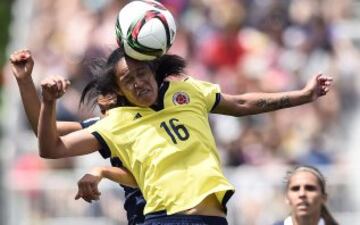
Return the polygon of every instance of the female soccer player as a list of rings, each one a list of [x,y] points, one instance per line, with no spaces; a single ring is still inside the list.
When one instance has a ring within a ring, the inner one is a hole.
[[[276,225],[338,225],[338,224],[327,208],[325,204],[327,197],[325,178],[318,169],[308,166],[300,166],[289,172],[286,178],[286,202],[291,208],[291,215],[284,220],[275,224]]]
[[[147,202],[144,211],[146,225],[164,224],[213,225],[226,225],[226,203],[234,192],[234,188],[223,175],[218,154],[207,117],[210,112],[234,116],[241,116],[260,113],[299,105],[310,102],[327,93],[332,80],[329,76],[319,75],[312,78],[302,90],[279,93],[252,93],[241,95],[229,95],[221,92],[217,85],[193,79],[185,74],[161,73],[156,68],[156,63],[136,61],[125,56],[122,49],[116,49],[93,82],[85,90],[85,95],[94,90],[96,94],[108,91],[117,93],[119,107],[109,110],[107,116],[87,129],[78,131],[62,136],[58,134],[56,127],[56,99],[65,91],[64,79],[45,79],[42,83],[42,99],[38,131],[40,156],[47,158],[59,158],[87,154],[102,148],[102,155],[121,159],[124,165],[133,175]]]
[[[145,205],[145,201],[141,192],[137,187],[136,183],[131,174],[124,168],[123,168],[120,160],[111,158],[110,160],[112,167],[105,167],[92,171],[78,182],[79,191],[76,195],[76,199],[82,198],[86,201],[90,202],[99,198],[100,193],[98,190],[97,185],[100,180],[100,175],[121,184],[125,192],[125,198],[124,207],[127,213],[128,224],[133,225],[142,223],[144,220],[143,210]],[[31,52],[25,49],[23,50],[15,51],[10,57],[11,67],[19,88],[26,115],[35,134],[37,135],[37,127],[40,110],[40,100],[37,94],[32,78],[32,72],[34,64]],[[58,132],[61,134],[65,134],[85,128],[97,122],[101,118],[91,118],[80,123],[76,122],[66,122],[62,121],[56,123]],[[117,105],[113,95],[100,95],[96,100],[103,114],[109,109]],[[65,87],[69,84],[65,81],[64,86]],[[92,178],[89,174],[93,174]]]

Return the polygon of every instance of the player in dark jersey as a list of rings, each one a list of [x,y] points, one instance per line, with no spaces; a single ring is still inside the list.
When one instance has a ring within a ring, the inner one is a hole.
[[[19,89],[22,101],[27,117],[34,132],[37,136],[37,127],[40,108],[40,100],[37,94],[32,78],[32,73],[34,62],[30,50],[20,50],[13,53],[10,57],[11,66],[13,74],[16,79]],[[125,194],[125,198],[124,207],[126,211],[129,225],[141,224],[144,220],[143,210],[146,202],[140,190],[136,188],[124,185],[120,185],[123,187]],[[58,133],[64,134],[85,128],[97,122],[101,118],[99,117],[82,121],[81,123],[75,122],[68,122],[62,121],[57,122]],[[123,172],[123,177],[126,180],[117,179],[116,182],[121,183],[129,183],[129,180],[133,179],[131,174],[126,174],[129,172],[122,167],[122,162],[117,158],[111,158],[110,161],[112,166],[119,168],[118,171]],[[106,110],[113,106],[113,102],[109,99],[105,97],[101,98],[101,95],[97,102],[98,103],[102,113],[104,114]],[[94,192],[97,192],[97,186],[94,186]]]
[[[327,196],[325,179],[321,172],[316,168],[309,166],[299,166],[287,173],[286,182],[286,189],[285,193],[286,197],[286,203],[291,207],[291,213],[285,220],[277,222],[273,225],[338,225],[338,224],[329,211],[325,204],[327,199]]]
[[[104,170],[106,170],[110,176],[102,176],[109,179],[120,184],[120,185],[124,190],[125,194],[125,198],[124,207],[126,211],[127,215],[128,223],[130,225],[140,224],[144,222],[144,217],[143,210],[145,206],[146,202],[139,188],[128,185],[121,184],[121,182],[117,178],[122,176],[123,169],[124,169],[122,163],[120,159],[116,157],[110,158],[110,160],[112,167],[122,168],[122,170],[115,170],[115,172],[113,168],[106,168],[102,167],[93,169],[92,171],[96,170],[104,173]],[[97,188],[97,184],[101,181],[99,179],[100,175],[89,172],[85,175],[79,180],[78,185],[79,190],[75,198],[76,199],[82,198],[90,203],[93,200],[97,200],[99,196]],[[86,128],[96,123],[101,117],[95,117],[81,122],[82,127]],[[109,107],[107,103],[110,100],[106,100],[106,105],[102,99],[97,103],[102,102],[100,105],[101,111],[105,113],[104,104],[107,109]],[[79,194],[80,190],[83,193]],[[95,191],[88,191],[92,189]],[[86,191],[92,193],[85,193]]]

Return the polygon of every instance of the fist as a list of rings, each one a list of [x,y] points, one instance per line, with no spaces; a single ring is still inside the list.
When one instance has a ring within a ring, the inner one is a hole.
[[[315,100],[320,97],[326,95],[329,91],[333,81],[333,79],[332,77],[321,74],[320,74],[316,76],[315,76],[311,79],[308,82],[305,87],[305,91],[308,93],[309,93],[311,100]]]
[[[16,79],[20,80],[25,78],[30,77],[33,69],[34,63],[31,52],[32,51],[25,49],[17,51],[16,51],[11,54],[9,60],[11,64],[12,72]]]
[[[70,81],[62,77],[58,76],[53,76],[48,78],[47,78],[41,82],[41,86],[42,92],[43,101],[47,101],[49,102],[54,101],[58,98],[59,98],[65,93],[69,86],[70,85]]]

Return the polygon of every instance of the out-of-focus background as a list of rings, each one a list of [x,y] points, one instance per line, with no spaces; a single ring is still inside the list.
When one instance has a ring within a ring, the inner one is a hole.
[[[333,76],[335,85],[327,96],[313,104],[266,114],[239,118],[212,116],[211,120],[226,174],[236,187],[236,193],[229,203],[229,225],[265,225],[285,217],[288,213],[283,194],[283,179],[288,168],[298,164],[309,164],[319,167],[328,179],[329,207],[341,224],[354,224],[360,222],[360,170],[358,161],[360,157],[359,69],[360,21],[360,0],[163,0],[162,2],[176,17],[178,29],[175,42],[170,51],[185,57],[188,62],[188,73],[198,78],[220,84],[224,92],[230,93],[287,91],[301,88],[309,77],[321,72]],[[115,18],[119,10],[128,1],[120,0],[1,0],[0,5],[0,67],[1,109],[0,172],[0,225],[63,225],[67,224],[88,225],[124,225],[126,221],[122,203],[124,194],[119,186],[110,182],[101,183],[102,196],[99,202],[92,204],[74,200],[77,180],[92,166],[109,165],[99,154],[63,160],[45,160],[38,156],[36,139],[26,120],[15,81],[10,72],[7,59],[12,51],[22,48],[30,48],[35,59],[34,77],[37,87],[42,79],[49,75],[64,75],[72,81],[72,87],[58,103],[58,119],[80,121],[99,112],[78,108],[79,94],[89,78],[86,63],[94,57],[108,55],[115,46],[114,29]]]

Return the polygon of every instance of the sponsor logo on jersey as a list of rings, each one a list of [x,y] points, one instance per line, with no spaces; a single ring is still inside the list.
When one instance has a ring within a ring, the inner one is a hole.
[[[172,100],[175,105],[183,105],[188,104],[190,103],[190,99],[188,94],[184,92],[176,92],[173,96]]]
[[[134,120],[142,117],[143,116],[139,113],[137,113],[134,118]]]

